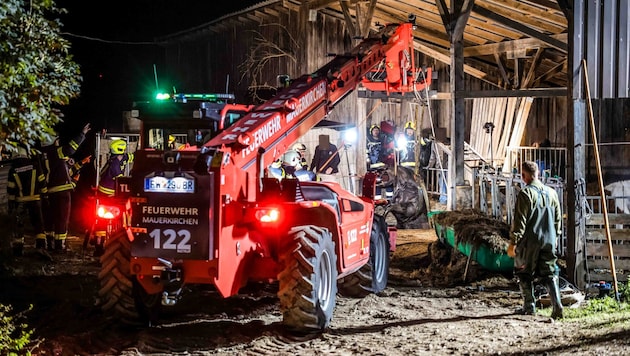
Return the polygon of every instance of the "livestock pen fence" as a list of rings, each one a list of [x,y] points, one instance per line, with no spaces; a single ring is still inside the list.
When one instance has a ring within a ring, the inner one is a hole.
[[[627,282],[630,271],[630,215],[618,208],[630,199],[630,188],[625,196],[606,196],[605,202],[608,214],[610,238],[612,246],[612,256],[609,254],[608,239],[605,226],[602,200],[600,196],[586,196],[583,202],[583,210],[585,214],[579,220],[585,230],[585,236],[584,247],[587,283],[602,281],[613,281],[610,257],[614,262],[617,280]]]

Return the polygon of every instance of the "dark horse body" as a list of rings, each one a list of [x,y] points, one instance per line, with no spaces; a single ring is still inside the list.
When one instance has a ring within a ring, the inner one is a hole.
[[[390,204],[389,210],[396,219],[398,229],[410,229],[429,228],[427,216],[428,207],[425,198],[426,195],[423,188],[416,179],[416,176],[412,169],[398,165],[395,177],[394,190],[394,194]]]

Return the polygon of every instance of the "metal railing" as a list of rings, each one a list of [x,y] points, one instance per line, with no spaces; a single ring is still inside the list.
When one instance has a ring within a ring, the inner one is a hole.
[[[514,216],[514,209],[517,196],[521,189],[526,185],[520,174],[509,174],[498,172],[491,170],[479,169],[475,171],[475,187],[478,187],[478,194],[473,194],[473,196],[477,195],[479,199],[473,199],[473,207],[488,215],[511,226]],[[560,255],[566,255],[566,213],[567,209],[566,204],[566,186],[563,180],[559,178],[549,177],[541,177],[542,182],[556,191],[563,214],[562,230],[562,234],[559,238],[558,246],[557,250]]]
[[[566,162],[567,148],[545,147],[508,147],[506,157],[502,168],[503,173],[512,173],[520,171],[520,162],[527,161],[533,161],[537,163],[539,167],[541,177],[554,177],[566,180],[567,176]]]

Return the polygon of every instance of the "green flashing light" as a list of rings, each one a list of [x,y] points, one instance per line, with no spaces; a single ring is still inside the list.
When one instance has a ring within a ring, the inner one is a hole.
[[[169,100],[171,99],[171,95],[167,93],[157,93],[156,96],[156,100]]]

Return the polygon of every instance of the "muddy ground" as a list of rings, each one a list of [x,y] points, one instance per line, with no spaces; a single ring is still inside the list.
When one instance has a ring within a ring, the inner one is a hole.
[[[178,305],[166,311],[159,324],[149,328],[127,329],[107,319],[100,311],[97,289],[98,260],[83,251],[81,237],[70,238],[72,252],[62,255],[45,256],[35,252],[32,246],[27,246],[24,257],[5,259],[2,264],[0,302],[12,304],[15,310],[25,310],[31,303],[34,309],[26,313],[29,325],[35,328],[33,355],[188,355],[407,355],[486,354],[518,355],[535,354],[562,355],[626,355],[630,353],[629,329],[587,328],[572,320],[554,321],[544,316],[518,316],[513,313],[521,301],[516,284],[511,275],[491,274],[478,268],[473,262],[466,271],[466,258],[454,258],[441,265],[432,262],[428,255],[429,246],[433,246],[433,255],[440,251],[435,246],[436,237],[433,230],[400,230],[397,248],[392,258],[389,285],[384,292],[361,299],[339,298],[330,328],[324,334],[305,337],[288,334],[283,331],[274,286],[252,286],[238,296],[223,299],[208,287],[190,291]]]

